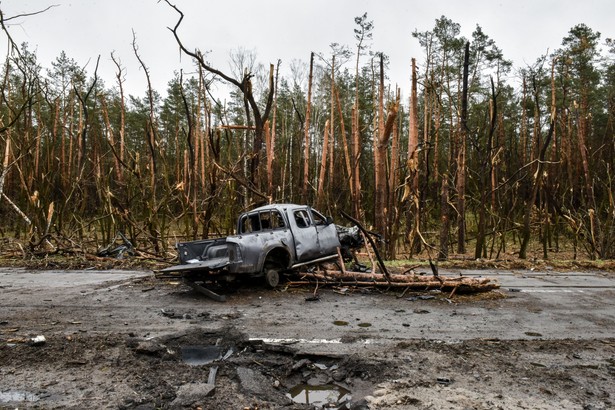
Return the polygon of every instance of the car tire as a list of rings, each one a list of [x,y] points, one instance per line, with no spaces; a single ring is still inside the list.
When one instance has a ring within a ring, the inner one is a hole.
[[[264,276],[266,285],[270,288],[273,289],[278,286],[280,279],[279,273],[276,269],[268,268],[265,272]]]

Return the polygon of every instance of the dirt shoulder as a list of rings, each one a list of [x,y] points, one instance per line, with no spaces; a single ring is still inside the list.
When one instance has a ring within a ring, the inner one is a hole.
[[[314,298],[314,288],[283,288],[272,292],[252,283],[229,289],[227,303],[211,302],[177,281],[159,281],[149,272],[80,271],[76,272],[0,269],[0,310],[0,408],[125,408],[307,409],[330,403],[334,408],[375,409],[416,409],[439,408],[462,409],[606,409],[615,406],[615,343],[608,311],[584,325],[579,318],[612,296],[612,290],[604,286],[594,294],[573,294],[582,312],[571,312],[569,337],[552,337],[549,330],[526,323],[533,317],[565,324],[556,299],[538,299],[538,295],[506,292],[451,300],[434,292],[406,294],[368,289],[344,290],[322,287]],[[500,322],[503,327],[517,326],[522,337],[494,337],[488,326]],[[455,334],[447,333],[447,322],[457,329]],[[309,395],[311,404],[302,404]]]

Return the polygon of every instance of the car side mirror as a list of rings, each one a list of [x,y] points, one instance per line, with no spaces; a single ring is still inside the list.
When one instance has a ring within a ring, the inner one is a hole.
[[[334,222],[332,217],[331,216],[327,216],[325,219],[327,225],[333,224],[333,222]]]

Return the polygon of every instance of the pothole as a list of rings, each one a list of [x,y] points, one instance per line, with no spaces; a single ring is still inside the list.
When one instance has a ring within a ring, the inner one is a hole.
[[[287,395],[294,402],[300,404],[308,404],[318,406],[322,408],[333,409],[347,409],[352,398],[349,390],[335,384],[313,385],[303,384],[299,384],[290,389]]]
[[[372,391],[372,380],[383,375],[379,365],[345,356],[314,354],[305,354],[294,344],[268,343],[262,340],[251,340],[234,328],[210,332],[190,331],[150,342],[159,347],[160,355],[146,354],[145,360],[159,360],[163,363],[172,360],[183,363],[183,367],[189,376],[183,376],[189,387],[198,381],[212,388],[212,392],[206,399],[207,405],[222,401],[234,394],[255,395],[276,408],[280,408],[292,401],[297,406],[345,410],[350,408],[352,401],[363,397]],[[183,395],[179,398],[188,402],[190,397]]]
[[[181,358],[187,365],[196,366],[205,365],[221,359],[222,357],[222,347],[217,346],[190,345],[192,346],[181,346]]]

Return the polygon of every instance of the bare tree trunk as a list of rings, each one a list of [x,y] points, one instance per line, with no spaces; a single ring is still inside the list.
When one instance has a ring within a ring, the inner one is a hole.
[[[273,177],[273,165],[275,158],[276,129],[277,127],[277,97],[278,79],[280,62],[279,60],[276,69],[274,91],[274,96],[271,132],[270,135],[269,146],[267,149],[267,164],[268,186],[267,193],[271,202],[274,198]]]
[[[466,142],[468,131],[467,123],[468,109],[468,79],[469,57],[469,48],[470,44],[468,41],[465,48],[463,78],[462,100],[461,123],[460,146],[457,163],[457,189],[458,233],[457,252],[463,255],[466,251],[465,243],[466,239],[465,206],[466,170]]]
[[[124,163],[125,159],[125,117],[126,113],[125,106],[125,98],[123,86],[124,81],[122,73],[122,69],[118,61],[117,61],[112,52],[111,57],[117,68],[116,78],[117,78],[120,95],[120,115],[119,138],[120,138],[119,157],[120,162]],[[123,180],[123,167],[118,174],[118,179],[121,183]]]
[[[569,194],[572,198],[576,197],[577,191],[577,186],[578,179],[575,174],[574,169],[575,162],[573,156],[573,128],[571,124],[571,117],[569,114],[570,109],[563,109],[561,112],[561,120],[559,121],[562,125],[563,130],[561,139],[565,158],[565,168],[568,179]],[[567,64],[562,68],[564,69],[563,78],[561,82],[562,107],[568,106],[568,90],[567,85],[570,81],[568,74]]]
[[[323,209],[323,207],[325,200],[325,191],[324,187],[326,172],[327,159],[329,140],[329,129],[330,121],[331,120],[327,119],[324,129],[324,135],[322,147],[322,153],[318,183],[317,194],[317,205],[319,209]]]
[[[150,176],[150,188],[147,199],[148,205],[148,214],[146,223],[152,244],[156,253],[159,254],[161,250],[161,242],[157,211],[157,176],[158,172],[156,132],[155,126],[156,126],[154,103],[154,95],[149,74],[149,70],[138,54],[138,49],[136,43],[136,37],[133,32],[133,49],[136,57],[144,71],[148,86],[147,90],[149,102],[149,118],[146,124],[145,135],[145,140],[149,150],[150,156],[149,160]],[[190,152],[190,161],[193,161],[194,152]],[[192,137],[188,134],[188,138]]]
[[[492,143],[497,124],[497,101],[493,79],[491,79],[491,90],[492,98],[490,104],[490,127],[487,138],[487,143],[482,154],[480,182],[481,193],[480,194],[479,219],[477,229],[477,235],[474,259],[480,259],[486,252],[486,243],[485,239],[486,231],[487,206],[489,193],[489,180],[491,176],[492,156]]]
[[[351,145],[352,155],[351,159],[352,171],[352,201],[353,213],[355,218],[361,218],[363,214],[361,202],[360,162],[360,151],[361,153],[359,122],[358,104],[355,104],[352,111],[352,141]]]
[[[101,95],[100,98],[102,115],[104,120],[107,133],[108,144],[115,149],[116,143],[112,125],[109,116],[108,108],[105,97],[104,95]],[[122,180],[121,179],[121,175],[122,169],[120,162],[119,156],[114,156],[114,162],[115,174],[118,181]]]
[[[385,241],[390,239],[390,233],[387,227],[387,219],[389,211],[387,208],[388,200],[388,189],[386,170],[386,164],[387,150],[390,138],[397,120],[397,116],[400,100],[399,92],[395,102],[391,103],[389,108],[386,122],[384,127],[382,136],[379,138],[375,154],[378,158],[376,172],[375,190],[377,210],[380,210],[376,214],[376,228],[384,235]]]
[[[537,198],[541,183],[546,152],[554,132],[556,116],[556,106],[551,107],[550,125],[548,133],[544,143],[540,148],[540,139],[537,133],[534,139],[537,149],[539,150],[534,173],[530,196],[526,204],[523,222],[521,244],[519,254],[520,259],[527,259],[527,253],[531,232],[531,213]],[[534,95],[536,110],[536,115],[538,118],[540,112],[539,97],[539,89],[534,78]]]
[[[197,239],[199,223],[199,213],[197,209],[198,197],[198,161],[199,155],[198,126],[198,116],[198,112],[196,116],[191,110],[186,96],[184,91],[183,80],[183,72],[180,75],[180,92],[184,107],[185,114],[188,127],[186,134],[186,141],[188,148],[188,162],[184,161],[186,173],[185,183],[186,198],[191,208],[192,220],[192,230],[191,234],[193,239]],[[155,178],[151,182],[156,183]]]
[[[48,157],[48,169],[53,169],[57,170],[58,174],[56,181],[57,187],[62,188],[63,168],[64,165],[61,159],[64,155],[64,153],[56,153],[58,146],[58,141],[60,141],[59,146],[62,148],[64,131],[64,126],[59,134],[60,118],[61,99],[57,97],[54,103],[54,117],[52,130],[53,140],[53,156]]]
[[[527,127],[527,114],[526,110],[527,98],[527,89],[526,78],[527,77],[523,76],[523,89],[521,109],[521,114],[520,137],[520,150],[521,166],[525,165],[527,160],[527,146],[528,142]]]
[[[204,213],[203,237],[207,238],[209,234],[212,216],[214,212],[216,204],[216,198],[218,194],[218,168],[214,165],[220,162],[220,130],[215,131],[208,127],[206,130],[208,137],[211,155],[211,161],[212,163],[209,174],[209,196],[211,199],[208,203]]]
[[[449,243],[450,217],[449,194],[448,174],[444,173],[442,174],[441,197],[441,211],[439,247],[438,259],[443,261],[448,259],[449,249]]]
[[[581,164],[583,172],[585,187],[585,193],[584,198],[590,220],[589,227],[589,236],[588,240],[591,247],[590,258],[595,260],[596,253],[600,253],[598,242],[599,235],[598,232],[599,225],[595,222],[595,215],[596,205],[593,186],[593,182],[591,178],[588,155],[587,139],[588,129],[588,118],[590,114],[588,98],[586,90],[582,90],[578,111],[578,128],[577,132],[578,138],[578,147],[581,159]]]
[[[335,155],[335,55],[332,56],[331,77],[331,85],[330,108],[330,123],[329,148],[329,175],[327,191],[327,198],[330,198],[330,191],[333,184],[334,177],[335,171],[335,163],[334,159]]]
[[[84,113],[80,108],[78,114],[77,128],[74,133],[75,134],[71,133],[70,138],[70,146],[71,174],[69,174],[69,178],[68,185],[72,184],[79,176],[81,166],[80,165],[80,156],[82,141],[81,135],[83,134],[84,126]],[[78,94],[75,89],[75,96],[79,95]]]
[[[68,126],[68,135],[65,134],[64,127],[62,127],[62,139],[61,156],[63,167],[63,172],[62,187],[65,191],[69,191],[69,184],[73,177],[73,173],[74,131],[75,124],[74,121],[74,105],[73,101],[75,93],[72,89],[69,95]],[[66,126],[66,114],[62,125]]]
[[[4,187],[7,175],[9,170],[11,150],[10,146],[11,144],[10,132],[8,132],[6,139],[5,150],[3,160],[2,172],[0,174],[0,201],[4,192]]]
[[[201,194],[202,185],[199,172],[202,155],[202,137],[201,114],[201,102],[197,91],[197,103],[196,107],[191,109],[192,112],[190,114],[193,119],[192,139],[194,148],[194,161],[192,171],[192,198],[195,228],[195,236],[198,236],[198,227],[201,221],[201,212],[199,212],[199,197]],[[183,98],[188,102],[185,96]]]
[[[347,180],[349,184],[350,195],[351,199],[354,199],[354,183],[352,166],[351,162],[352,160],[349,152],[343,115],[341,103],[339,98],[339,94],[336,87],[335,89],[335,93],[338,111],[338,113],[340,120],[341,136],[344,154],[346,168],[346,172]]]
[[[434,154],[433,159],[433,181],[437,184],[440,179],[440,160],[441,156],[440,151],[440,137],[441,115],[441,104],[437,101],[438,99],[435,92],[434,92],[431,99],[435,100],[429,105],[434,107],[429,110],[433,113],[432,114],[434,124],[433,129],[433,150]],[[435,76],[432,71],[432,83],[435,83]]]
[[[89,112],[87,102],[90,96],[96,85],[98,77],[97,76],[97,71],[100,57],[99,55],[96,65],[94,73],[94,78],[92,84],[83,97],[75,87],[75,92],[81,104],[83,115],[83,125],[81,129],[81,134],[79,142],[79,149],[77,163],[78,172],[81,173],[86,152],[87,135],[89,122]]]
[[[266,109],[264,114],[261,114],[257,104],[252,94],[252,86],[250,76],[247,76],[248,88],[251,92],[246,94],[246,99],[254,114],[255,128],[254,142],[253,146],[250,170],[250,181],[253,187],[259,192],[261,185],[259,175],[259,169],[261,150],[263,149],[264,135],[264,129],[265,123],[268,119],[269,113],[273,104],[274,86],[274,68],[273,64],[270,64],[269,79],[269,88],[270,90]]]
[[[385,126],[384,109],[384,65],[382,52],[380,53],[378,97],[377,110],[378,125],[374,139],[374,173],[375,177],[374,188],[374,218],[376,231],[384,236],[386,241],[387,236],[386,227],[387,200],[386,179],[386,153],[388,142],[388,137],[385,138],[384,131]]]
[[[38,180],[40,173],[40,161],[42,142],[42,127],[37,127],[35,138],[34,166],[34,171],[33,169],[32,177]],[[40,116],[40,104],[37,111],[37,122],[42,123]],[[50,145],[52,144],[47,144]]]
[[[413,57],[412,62],[412,77],[411,93],[409,107],[409,128],[407,166],[408,174],[406,177],[404,198],[402,201],[408,200],[408,208],[407,217],[408,225],[413,224],[409,227],[408,239],[408,243],[410,247],[410,254],[414,254],[416,244],[421,242],[417,238],[420,227],[420,217],[419,210],[420,206],[419,181],[419,151],[418,142],[419,135],[418,120],[418,98],[416,61]]]
[[[202,67],[199,66],[199,77],[198,100],[198,117],[203,116],[203,124],[200,126],[198,131],[200,148],[200,183],[202,191],[205,192],[207,186],[206,171],[208,168],[208,162],[210,157],[209,150],[209,145],[207,141],[209,133],[209,112],[208,101],[205,89],[205,82],[203,76]],[[205,220],[203,224],[207,223]]]
[[[274,149],[273,140],[271,130],[269,125],[269,121],[266,121],[264,129],[265,139],[266,152],[267,164],[267,190],[268,202],[272,204],[273,194],[273,155]]]
[[[354,217],[360,219],[363,214],[361,200],[360,166],[359,166],[361,147],[359,116],[360,107],[359,100],[359,63],[361,52],[361,43],[360,41],[357,51],[357,56],[355,70],[355,100],[352,112],[351,135],[352,133],[351,152],[351,164],[352,168],[351,181],[352,187],[351,192],[352,198],[351,198]]]
[[[399,139],[399,125],[400,117],[398,114],[398,119],[394,124],[391,145],[391,154],[388,187],[388,213],[387,228],[389,235],[388,257],[393,260],[396,259],[397,249],[397,240],[399,233],[399,212],[397,200],[398,196],[396,192],[399,181],[400,174],[399,165],[400,161],[399,150],[400,143]],[[396,100],[400,102],[400,89],[397,88]]]
[[[282,123],[282,132],[283,138],[287,143],[284,144],[284,167],[282,172],[281,183],[281,198],[287,198],[286,188],[288,185],[291,190],[292,188],[292,184],[287,184],[287,175],[292,175],[291,165],[292,163],[291,157],[292,157],[291,149],[292,145],[292,138],[289,138],[287,128],[287,118],[284,118],[284,120]],[[292,191],[289,196],[292,197]]]
[[[314,54],[312,51],[310,58],[310,65],[308,81],[307,107],[304,128],[304,147],[303,170],[302,197],[303,203],[308,203],[309,170],[310,148],[310,131],[311,103],[312,88],[313,70]]]

